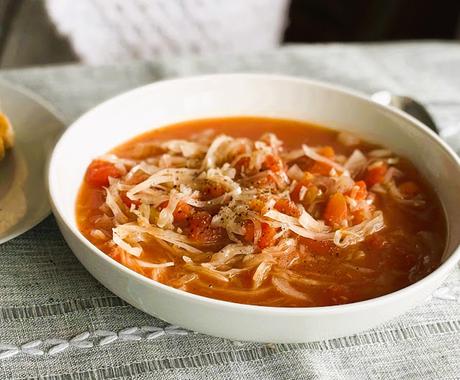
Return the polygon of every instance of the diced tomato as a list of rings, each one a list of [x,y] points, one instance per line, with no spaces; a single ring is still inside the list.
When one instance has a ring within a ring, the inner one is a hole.
[[[219,196],[223,195],[226,191],[224,187],[220,184],[215,182],[207,181],[206,181],[202,187],[201,190],[201,195],[203,200],[208,200],[219,197]]]
[[[335,193],[330,197],[323,215],[323,218],[328,225],[333,226],[342,226],[343,222],[347,220],[348,214],[348,210],[346,200],[342,193]]]
[[[361,180],[356,182],[351,190],[347,192],[347,195],[358,201],[366,199],[367,195],[367,187],[365,182]]]
[[[263,249],[271,246],[276,243],[275,237],[277,230],[266,223],[261,223],[261,236],[257,244],[260,249]],[[244,225],[245,230],[244,239],[245,241],[250,243],[254,242],[254,225],[252,221],[246,221]]]
[[[204,211],[200,211],[192,214],[189,219],[189,229],[188,234],[190,238],[202,244],[218,243],[220,241],[225,237],[225,231],[221,228],[212,227],[211,224],[212,217],[209,213]]]
[[[121,176],[122,174],[119,169],[118,169],[111,163],[100,160],[94,160],[89,166],[86,172],[85,179],[90,186],[97,187],[109,186],[109,177],[117,178]]]
[[[270,170],[274,172],[277,172],[281,170],[283,166],[281,159],[279,157],[272,155],[267,155],[263,164],[262,168],[265,170]]]
[[[262,231],[262,233],[260,238],[258,242],[258,246],[261,250],[262,249],[269,247],[275,244],[277,242],[276,241],[275,237],[277,230],[266,223],[262,223],[261,227]]]
[[[301,213],[300,211],[294,202],[290,200],[286,199],[280,199],[275,203],[274,207],[275,209],[284,214],[289,215],[295,217],[299,217]]]
[[[174,222],[178,223],[182,223],[186,221],[193,213],[194,212],[194,208],[188,204],[182,201],[179,201],[173,214],[174,218]]]
[[[173,214],[174,218],[174,222],[180,223],[184,222],[192,215],[195,210],[193,207],[182,201],[179,201]],[[163,209],[168,206],[168,201],[164,201],[158,206],[159,212]]]
[[[388,169],[388,165],[385,163],[380,164],[382,165],[375,166],[370,169],[368,169],[364,177],[364,181],[366,182],[367,186],[372,187],[373,185],[382,183],[384,179],[386,173]]]
[[[420,193],[420,189],[418,185],[415,182],[411,181],[407,181],[399,185],[399,190],[405,199],[406,198],[412,198],[416,196],[416,195]]]

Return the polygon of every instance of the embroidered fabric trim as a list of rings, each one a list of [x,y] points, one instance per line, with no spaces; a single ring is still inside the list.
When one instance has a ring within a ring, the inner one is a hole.
[[[130,327],[116,332],[107,330],[97,330],[93,332],[86,331],[75,336],[70,339],[58,339],[36,340],[31,341],[18,346],[11,344],[0,344],[0,359],[6,359],[17,355],[21,353],[34,356],[40,356],[45,354],[52,355],[56,355],[70,348],[90,348],[97,345],[104,346],[118,341],[130,341],[149,340],[158,338],[169,335],[187,335],[195,333],[174,325],[170,325],[163,328],[154,326]]]

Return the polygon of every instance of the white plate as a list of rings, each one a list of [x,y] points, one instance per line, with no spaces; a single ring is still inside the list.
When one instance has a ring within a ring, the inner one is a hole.
[[[7,154],[4,160],[0,161],[0,244],[5,242],[29,230],[41,221],[50,213],[45,176],[45,167],[50,152],[64,127],[62,122],[48,104],[37,96],[28,91],[0,80],[0,108],[8,117],[12,123],[16,138],[14,147]]]

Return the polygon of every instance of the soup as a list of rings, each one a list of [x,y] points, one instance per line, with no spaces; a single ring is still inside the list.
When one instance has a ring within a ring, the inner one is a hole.
[[[445,220],[440,203],[432,190],[410,162],[386,149],[366,142],[356,136],[297,121],[248,117],[190,121],[154,130],[133,139],[94,160],[88,167],[76,202],[76,215],[79,229],[90,242],[118,262],[148,278],[191,293],[222,300],[255,305],[292,307],[323,306],[355,302],[381,296],[405,287],[427,275],[439,266],[446,238]]]

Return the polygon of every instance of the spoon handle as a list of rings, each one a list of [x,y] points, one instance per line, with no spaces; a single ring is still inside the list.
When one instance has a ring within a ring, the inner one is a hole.
[[[436,133],[439,134],[439,129],[436,125],[432,117],[425,107],[420,103],[414,99],[407,96],[401,96],[392,94],[387,91],[381,91],[373,94],[371,97],[375,102],[385,105],[394,107],[399,109],[405,112],[414,117],[424,124]]]

